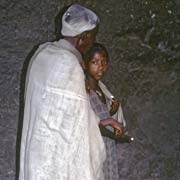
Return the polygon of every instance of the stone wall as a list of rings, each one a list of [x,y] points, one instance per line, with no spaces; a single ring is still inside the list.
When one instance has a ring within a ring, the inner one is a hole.
[[[19,131],[21,123],[18,124],[22,118],[22,97],[24,74],[26,70],[27,61],[38,44],[55,39],[55,18],[61,8],[72,3],[77,2],[92,9],[100,16],[101,22],[99,33],[97,40],[107,46],[111,59],[110,67],[104,81],[116,97],[120,99],[123,108],[129,131],[135,137],[135,142],[131,144],[122,144],[118,145],[118,152],[120,180],[178,180],[180,175],[179,171],[180,167],[180,123],[178,122],[180,118],[180,4],[178,0],[150,0],[90,0],[81,0],[77,1],[69,0],[48,0],[44,1],[36,0],[1,0],[0,25],[0,78],[0,175],[0,180],[11,180],[15,178],[16,164],[16,156],[18,156],[18,151],[16,154],[16,140],[19,139]]]

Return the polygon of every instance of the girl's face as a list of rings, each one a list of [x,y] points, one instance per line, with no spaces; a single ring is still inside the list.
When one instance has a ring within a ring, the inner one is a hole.
[[[95,52],[95,53],[91,59],[89,60],[88,65],[88,69],[87,69],[89,74],[93,79],[97,80],[97,81],[101,79],[104,74],[107,70],[108,66],[108,58],[106,52],[105,53],[102,49],[101,51]]]

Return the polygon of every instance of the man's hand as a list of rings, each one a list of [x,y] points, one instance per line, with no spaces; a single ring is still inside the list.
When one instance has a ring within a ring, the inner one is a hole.
[[[119,136],[115,136],[116,143],[130,143],[134,141],[134,138],[128,135],[122,134],[124,135]]]

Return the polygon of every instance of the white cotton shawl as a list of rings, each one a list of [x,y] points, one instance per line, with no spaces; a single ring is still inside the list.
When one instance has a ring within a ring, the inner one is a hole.
[[[103,141],[97,123],[97,118],[90,106],[86,92],[84,82],[84,74],[79,64],[78,60],[81,56],[74,47],[64,40],[52,43],[48,43],[41,45],[32,58],[29,67],[27,76],[26,89],[25,105],[22,136],[21,144],[20,165],[20,173],[19,180],[103,180],[102,167],[103,162],[105,159],[105,150]]]
[[[109,110],[111,105],[113,100],[112,99],[113,95],[109,92],[106,86],[100,81],[98,82],[101,89],[105,95],[108,100],[107,103]],[[120,105],[117,112],[112,116],[112,117],[118,121],[118,122],[122,123],[125,128],[126,126],[126,122],[124,118],[122,109],[121,104]]]

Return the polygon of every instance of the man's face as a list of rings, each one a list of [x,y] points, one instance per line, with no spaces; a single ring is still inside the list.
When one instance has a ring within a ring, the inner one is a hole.
[[[86,50],[92,46],[96,39],[97,29],[96,31],[94,30],[86,33],[80,38],[77,49],[83,54]]]

